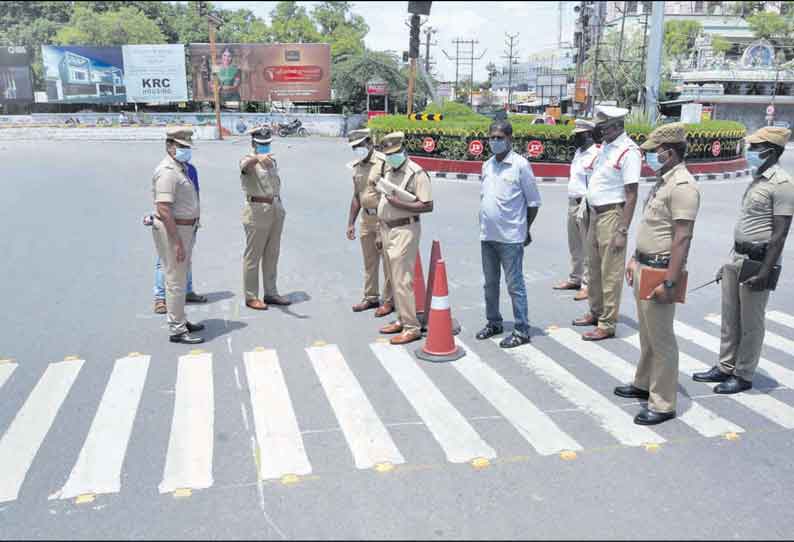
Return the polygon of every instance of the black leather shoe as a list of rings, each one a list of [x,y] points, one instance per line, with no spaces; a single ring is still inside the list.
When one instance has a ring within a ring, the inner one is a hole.
[[[752,388],[752,382],[743,379],[735,375],[731,375],[723,382],[714,387],[714,393],[721,394],[733,394],[748,390]]]
[[[503,339],[499,344],[500,347],[505,349],[514,348],[531,342],[531,338],[527,335],[527,336],[517,334],[514,331],[511,335]]]
[[[191,336],[188,332],[177,335],[173,335],[169,337],[170,342],[176,343],[191,344],[195,344],[204,343],[204,338],[196,336]]]
[[[614,389],[614,394],[621,397],[628,398],[643,399],[647,400],[649,397],[649,392],[641,389],[629,384],[630,385],[619,386]]]
[[[201,324],[195,324],[188,322],[187,321],[186,325],[188,332],[191,333],[197,332],[201,331],[205,329],[205,325]]]
[[[503,333],[503,328],[504,327],[490,324],[487,324],[483,329],[476,334],[476,339],[480,340],[484,340],[496,335]]]
[[[694,381],[701,382],[723,382],[727,380],[731,375],[725,373],[720,370],[718,366],[714,366],[709,370],[705,372],[693,373],[692,377]]]
[[[634,423],[640,425],[656,425],[676,417],[675,411],[664,413],[657,412],[647,409],[643,409],[634,419]]]

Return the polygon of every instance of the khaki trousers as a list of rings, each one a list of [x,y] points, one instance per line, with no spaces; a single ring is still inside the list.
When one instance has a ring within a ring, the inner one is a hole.
[[[615,208],[600,214],[591,209],[591,213],[588,234],[589,281],[588,290],[590,309],[592,313],[598,320],[598,327],[608,332],[614,332],[618,318],[625,268],[626,247],[616,252],[608,247],[620,223],[622,216],[622,208]]]
[[[391,278],[388,274],[385,251],[377,249],[377,243],[381,238],[380,226],[377,218],[363,215],[360,224],[360,240],[364,262],[364,298],[369,301],[380,301],[379,282],[379,271],[381,259],[383,260],[384,280],[383,303],[393,303],[393,296]]]
[[[416,305],[413,288],[415,262],[418,251],[421,232],[420,223],[416,222],[409,225],[392,228],[383,227],[383,236],[384,250],[387,256],[394,294],[394,300],[398,316],[398,321],[402,324],[404,331],[420,331],[420,325],[416,313]]]
[[[634,386],[650,393],[648,408],[655,412],[665,413],[675,411],[676,407],[679,363],[679,352],[674,330],[675,304],[663,304],[639,298],[639,276],[642,266],[638,266],[634,281],[634,289],[639,323],[641,354],[634,380]]]
[[[243,271],[244,293],[246,301],[259,298],[259,280],[260,266],[262,276],[264,297],[274,296],[278,295],[277,284],[277,269],[280,252],[280,245],[285,217],[285,213],[281,207],[268,204],[248,203],[243,216],[243,223],[246,239],[246,245],[243,257]]]
[[[750,382],[759,363],[765,331],[765,313],[770,294],[770,290],[754,291],[738,282],[742,258],[736,256],[734,261],[723,266],[722,295],[721,341],[719,364],[722,372],[735,375]]]
[[[167,314],[170,335],[178,335],[187,332],[185,309],[185,300],[187,281],[187,271],[190,267],[191,263],[195,232],[195,226],[176,226],[179,237],[185,250],[185,259],[181,262],[176,261],[176,247],[169,237],[163,222],[155,218],[152,228],[152,232],[155,246],[163,267],[165,279]]]
[[[588,230],[589,214],[586,210],[583,217],[579,217],[579,206],[574,199],[569,198],[568,217],[567,224],[568,244],[571,262],[571,272],[569,276],[569,281],[576,284],[587,284],[589,279],[587,256],[587,234]]]

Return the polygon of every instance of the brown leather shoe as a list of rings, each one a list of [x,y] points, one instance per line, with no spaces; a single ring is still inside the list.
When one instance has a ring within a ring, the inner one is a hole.
[[[393,345],[400,345],[405,344],[419,340],[422,338],[421,332],[417,330],[411,331],[405,331],[394,337],[389,341]]]
[[[392,303],[386,302],[375,311],[374,315],[379,318],[384,317],[394,312],[394,307]]]
[[[586,341],[598,341],[607,339],[615,337],[615,332],[609,332],[604,330],[600,328],[596,328],[595,330],[582,334],[582,339]]]
[[[257,310],[268,310],[268,305],[262,301],[258,299],[246,300],[246,306],[252,309]]]
[[[157,299],[155,300],[154,309],[154,313],[159,314],[166,314],[167,312],[167,308],[166,301],[162,299]]]
[[[574,297],[575,302],[576,301],[580,301],[588,299],[588,290],[586,286],[580,289]]]
[[[352,306],[353,312],[360,312],[379,307],[379,302],[375,300],[366,300],[366,299],[361,302]]]
[[[393,322],[385,326],[379,330],[381,334],[395,334],[403,332],[403,327],[401,323],[397,322]]]
[[[291,301],[283,296],[277,295],[275,296],[264,296],[263,299],[267,304],[285,306],[291,305]]]
[[[566,280],[560,283],[553,287],[554,290],[579,290],[581,287],[581,285]]]
[[[597,325],[597,318],[591,313],[587,313],[582,317],[577,319],[572,322],[572,325],[577,326],[593,326]]]

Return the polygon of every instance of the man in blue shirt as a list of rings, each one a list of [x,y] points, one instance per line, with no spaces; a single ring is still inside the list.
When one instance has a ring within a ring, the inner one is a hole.
[[[491,126],[489,132],[489,145],[493,155],[483,166],[481,190],[480,223],[481,254],[485,283],[485,293],[487,324],[475,337],[483,340],[503,332],[503,320],[499,310],[499,301],[501,269],[504,269],[506,282],[512,301],[515,323],[512,335],[501,341],[501,348],[512,348],[530,342],[527,295],[523,274],[523,249],[531,243],[530,228],[541,204],[541,199],[530,164],[524,157],[512,151],[512,126],[507,120],[497,120]]]
[[[167,311],[164,274],[162,270],[162,263],[158,255],[155,266],[154,307],[154,312],[158,314],[165,314]],[[193,289],[192,274],[192,264],[187,275],[186,298],[186,303],[207,303],[207,296],[196,294]],[[198,194],[199,191],[199,184],[197,170],[191,163],[187,162],[185,164],[187,171],[188,177],[194,185]]]

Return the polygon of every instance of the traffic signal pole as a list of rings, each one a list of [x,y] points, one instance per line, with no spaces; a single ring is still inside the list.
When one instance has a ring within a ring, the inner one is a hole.
[[[416,14],[411,15],[410,30],[409,57],[409,72],[407,96],[407,113],[410,115],[413,111],[416,73],[416,62],[419,52],[420,16]]]

